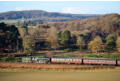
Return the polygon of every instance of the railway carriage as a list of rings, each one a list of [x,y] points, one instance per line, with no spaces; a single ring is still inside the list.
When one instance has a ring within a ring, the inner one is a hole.
[[[67,64],[71,63],[75,63],[78,64],[76,63],[81,64],[82,63],[82,59],[78,59],[74,58],[75,59],[71,58],[51,58],[51,62],[54,63],[69,63]]]
[[[83,62],[85,64],[93,64],[106,65],[116,65],[116,60],[112,60],[104,59],[84,59]]]

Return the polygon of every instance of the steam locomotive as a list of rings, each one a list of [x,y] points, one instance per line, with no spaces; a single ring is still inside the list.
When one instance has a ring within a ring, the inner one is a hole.
[[[80,58],[48,58],[34,57],[22,57],[22,62],[25,63],[42,63],[46,64],[47,63],[56,63],[61,64],[59,63],[64,64],[83,64],[96,65],[120,65],[120,60],[105,59],[94,59]]]

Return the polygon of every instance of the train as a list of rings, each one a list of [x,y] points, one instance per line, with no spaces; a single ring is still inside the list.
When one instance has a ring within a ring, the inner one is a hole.
[[[51,58],[43,57],[45,58],[41,57],[22,57],[21,62],[26,63],[44,63],[45,64],[50,63],[55,64],[53,63],[62,64],[79,64],[83,65],[81,64],[92,65],[111,65],[120,66],[120,60],[114,59],[116,60],[110,59],[97,59],[83,58]]]

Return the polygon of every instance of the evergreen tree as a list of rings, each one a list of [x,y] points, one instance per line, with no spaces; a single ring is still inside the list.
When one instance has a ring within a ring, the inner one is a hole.
[[[70,46],[71,38],[71,34],[69,30],[65,30],[62,34],[61,40],[61,44],[65,47],[69,47]]]
[[[15,52],[16,50],[17,44],[17,40],[19,44],[21,45],[22,44],[20,40],[19,39],[20,34],[19,33],[18,28],[17,30],[16,26],[12,25],[8,25],[4,23],[0,23],[0,44],[1,42],[0,47],[1,51],[5,50],[3,51],[8,52]],[[18,40],[19,40],[20,41],[18,41]]]
[[[116,35],[115,34],[111,34],[107,36],[106,39],[106,50],[109,51],[114,51],[116,48]]]

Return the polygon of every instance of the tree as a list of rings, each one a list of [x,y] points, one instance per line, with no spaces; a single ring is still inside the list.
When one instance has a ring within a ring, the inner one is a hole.
[[[116,35],[115,34],[111,34],[107,36],[106,39],[106,50],[109,51],[114,51],[116,48]]]
[[[18,39],[19,41],[19,37],[20,35],[18,29],[17,30],[16,26],[12,25],[8,25],[4,23],[0,23],[0,44],[1,42],[0,47],[1,51],[6,52],[15,52],[16,51],[17,41]],[[20,40],[18,43],[21,44]]]
[[[0,30],[0,53],[3,52],[3,45],[4,45],[2,40],[3,38],[3,34],[2,36],[3,32],[4,31]]]
[[[104,48],[104,46],[102,40],[99,36],[98,36],[93,39],[95,40],[90,41],[89,45],[88,43],[88,48],[93,52],[91,53],[95,53],[102,52]]]
[[[59,31],[57,34],[57,38],[60,40],[61,40],[62,32],[63,31]]]
[[[50,30],[49,36],[49,40],[51,47],[51,48],[55,49],[59,48],[59,44],[57,34],[57,29],[55,27],[51,27]]]
[[[83,38],[83,37],[78,36],[77,39],[77,45],[80,49],[81,51],[85,46],[85,42]]]
[[[61,44],[65,47],[68,47],[70,44],[71,39],[70,41],[71,38],[71,34],[69,30],[65,30],[62,34],[61,40]]]
[[[74,33],[71,37],[71,44],[75,45],[77,42],[77,37]]]
[[[22,27],[21,27],[24,31],[25,35],[28,35],[28,23],[24,21]]]
[[[31,54],[35,52],[35,39],[34,41],[33,37],[29,36],[25,36],[27,37],[24,37],[23,42],[24,52],[27,54]]]
[[[117,51],[120,52],[120,37],[118,37],[116,41],[116,46],[117,44],[116,48],[117,46]]]

